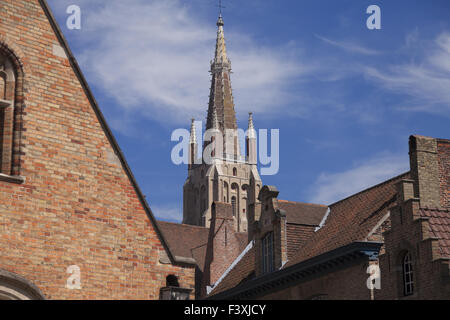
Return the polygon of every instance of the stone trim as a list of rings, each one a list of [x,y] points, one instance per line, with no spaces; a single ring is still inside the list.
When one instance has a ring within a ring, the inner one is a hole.
[[[13,183],[21,184],[25,182],[25,178],[21,176],[16,176],[8,175],[1,173],[0,174],[0,181],[12,182]]]

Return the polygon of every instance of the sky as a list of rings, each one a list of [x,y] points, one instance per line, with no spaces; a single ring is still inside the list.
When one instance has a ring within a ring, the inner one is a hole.
[[[256,129],[280,129],[279,171],[276,175],[262,176],[263,184],[277,186],[280,199],[326,204],[330,204],[409,170],[408,137],[414,134],[450,139],[450,0],[417,1],[399,0],[294,0],[223,0],[223,16],[228,55],[232,64],[232,87],[239,128],[247,129],[248,112],[252,111]],[[187,175],[187,166],[172,164],[171,151],[176,143],[171,141],[172,131],[179,128],[189,129],[191,117],[205,122],[210,84],[210,61],[214,55],[218,9],[216,0],[47,0],[132,170],[156,217],[162,220],[182,222],[182,188]],[[68,5],[79,5],[81,12],[81,29],[70,30],[66,25]],[[370,15],[366,11],[371,4],[379,6],[381,13],[381,29],[368,30],[366,22]]]

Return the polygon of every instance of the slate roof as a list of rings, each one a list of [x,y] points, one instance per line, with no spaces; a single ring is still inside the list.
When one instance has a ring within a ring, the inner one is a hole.
[[[434,235],[433,236],[439,239],[438,242],[440,253],[443,258],[450,258],[450,209],[437,209],[421,208],[420,211],[421,216],[430,218],[429,219],[430,232]]]

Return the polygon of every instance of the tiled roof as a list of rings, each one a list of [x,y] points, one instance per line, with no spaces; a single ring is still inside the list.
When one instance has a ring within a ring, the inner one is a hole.
[[[209,228],[184,224],[173,223],[162,221],[158,221],[158,225],[164,236],[173,255],[179,257],[195,259],[198,267],[203,271],[205,261],[209,232]],[[238,242],[239,252],[242,252],[248,244],[248,237],[247,233],[234,233],[235,236]]]
[[[297,252],[309,239],[314,233],[315,226],[308,226],[304,225],[292,224],[287,223],[286,226],[287,240],[287,244],[288,260],[292,259]]]
[[[241,259],[234,267],[223,279],[210,293],[209,296],[214,295],[220,292],[225,291],[234,287],[245,281],[250,279],[254,276],[255,264],[255,247],[252,247]]]
[[[379,184],[333,204],[329,206],[330,212],[323,227],[313,234],[309,240],[300,248],[293,258],[289,260],[285,267],[287,267],[334,249],[356,241],[364,241],[372,229],[376,226],[392,207],[396,205],[396,189],[395,184],[403,179],[409,178],[409,172]]]
[[[238,232],[240,233],[235,233],[236,238],[238,241],[239,248],[239,252],[241,252],[245,249],[248,244],[248,234],[245,232]]]
[[[318,226],[327,211],[328,207],[324,205],[316,204],[303,203],[284,200],[278,200],[278,207],[286,212],[287,223]]]
[[[196,261],[199,268],[203,271],[205,259],[206,249],[208,240],[209,228],[168,222],[162,221],[158,221],[158,225],[164,236],[173,255],[186,258],[194,258]]]
[[[421,208],[420,211],[421,216],[430,218],[429,219],[430,232],[434,235],[433,236],[439,239],[438,241],[440,253],[443,258],[450,258],[450,210],[446,209],[437,209]]]

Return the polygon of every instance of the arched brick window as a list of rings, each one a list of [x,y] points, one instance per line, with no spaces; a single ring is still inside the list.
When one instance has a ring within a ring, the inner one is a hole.
[[[19,62],[14,55],[4,44],[0,43],[0,175],[1,180],[10,180],[14,182],[23,182],[19,176],[20,162],[20,150],[21,114],[23,98],[23,87],[22,89],[23,76],[21,66]]]
[[[404,256],[402,261],[403,281],[404,294],[405,296],[412,295],[414,292],[414,285],[413,268],[413,264],[412,257],[409,251],[404,254]]]

